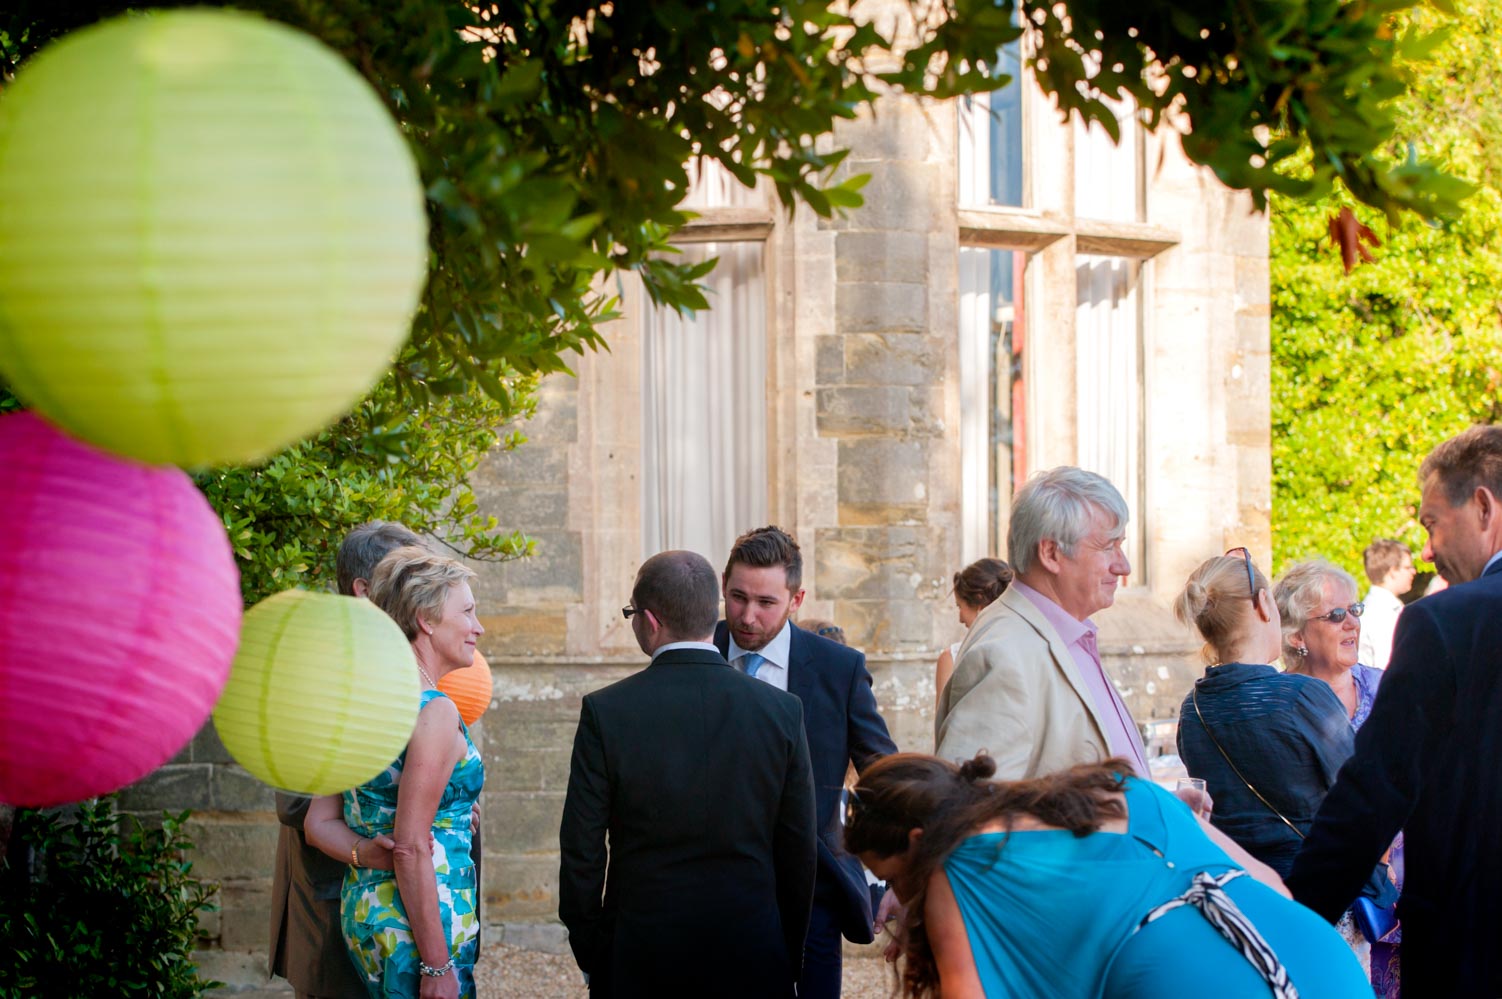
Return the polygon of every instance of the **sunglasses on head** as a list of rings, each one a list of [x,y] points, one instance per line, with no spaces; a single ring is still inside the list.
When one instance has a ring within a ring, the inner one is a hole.
[[[1334,624],[1339,624],[1343,622],[1348,614],[1356,618],[1360,618],[1364,611],[1364,602],[1357,602],[1345,607],[1336,607],[1326,614],[1311,618],[1311,620],[1327,621]]]
[[[864,810],[865,805],[854,787],[844,787],[841,791],[839,802],[839,814],[841,826],[848,828]]]
[[[1227,557],[1234,557],[1239,554],[1243,559],[1246,574],[1248,581],[1250,598],[1255,602],[1258,590],[1256,585],[1253,566],[1249,550],[1245,547],[1235,547],[1224,552]]]

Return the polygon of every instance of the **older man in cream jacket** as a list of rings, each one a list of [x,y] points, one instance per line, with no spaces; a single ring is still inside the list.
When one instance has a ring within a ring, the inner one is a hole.
[[[1138,728],[1102,666],[1090,615],[1111,605],[1120,580],[1132,571],[1122,546],[1129,514],[1124,500],[1110,482],[1094,473],[1067,466],[1039,473],[1018,492],[1011,513],[1007,552],[1016,575],[1010,587],[977,617],[958,652],[954,673],[943,694],[936,723],[938,756],[963,760],[984,749],[997,761],[999,779],[1033,778],[1083,762],[1118,756],[1128,759],[1140,775],[1149,775]]]

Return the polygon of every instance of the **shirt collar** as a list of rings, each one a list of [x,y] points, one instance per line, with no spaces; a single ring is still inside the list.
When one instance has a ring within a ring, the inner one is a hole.
[[[789,620],[766,646],[757,651],[764,661],[784,669],[788,668],[790,656],[791,634],[791,623]],[[728,639],[727,659],[733,663],[748,651],[740,648],[735,641],[732,634]]]
[[[1403,606],[1401,599],[1384,588],[1374,584],[1365,598],[1365,604],[1375,604],[1379,607],[1384,605],[1390,608],[1399,608]]]
[[[652,655],[652,659],[655,663],[656,658],[665,652],[674,650],[689,649],[710,651],[718,654],[718,649],[714,644],[706,642],[686,641],[669,643],[659,647]]]
[[[1078,643],[1087,635],[1094,635],[1098,627],[1090,620],[1081,621],[1075,618],[1055,602],[1040,592],[1015,578],[1010,585],[1015,588],[1037,606],[1048,622],[1062,638],[1067,647]]]
[[[1492,566],[1495,563],[1502,559],[1502,550],[1497,551],[1499,552],[1494,553],[1483,568],[1481,575],[1484,575]]]

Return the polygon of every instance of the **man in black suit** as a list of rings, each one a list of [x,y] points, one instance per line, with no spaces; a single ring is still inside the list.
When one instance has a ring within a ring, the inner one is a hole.
[[[583,698],[561,828],[560,915],[593,997],[792,997],[814,888],[816,841],[812,779],[798,698],[777,692],[732,670],[709,641],[718,615],[718,585],[709,562],[692,552],[670,551],[648,558],[639,571],[626,614],[641,649],[653,658],[648,668]]]
[[[715,630],[715,645],[737,669],[768,685],[795,694],[801,702],[816,791],[819,836],[818,877],[798,992],[800,999],[837,999],[841,990],[841,935],[857,943],[870,943],[881,917],[873,918],[872,896],[859,861],[845,851],[837,807],[849,763],[859,772],[879,757],[897,751],[874,699],[871,679],[862,653],[799,628],[789,620],[803,602],[801,551],[793,538],[776,527],[766,527],[743,534],[733,545],[722,580],[727,618]]]
[[[1423,462],[1418,477],[1423,492],[1418,516],[1429,537],[1423,555],[1455,586],[1409,605],[1398,619],[1392,655],[1371,714],[1356,736],[1355,753],[1344,765],[1318,813],[1287,882],[1295,897],[1333,922],[1352,903],[1372,867],[1401,828],[1405,836],[1405,882],[1397,910],[1402,924],[1402,973],[1405,995],[1448,996],[1502,996],[1502,964],[1494,954],[1502,933],[1502,850],[1497,849],[1502,825],[1502,537],[1502,426],[1477,426],[1439,445]]]

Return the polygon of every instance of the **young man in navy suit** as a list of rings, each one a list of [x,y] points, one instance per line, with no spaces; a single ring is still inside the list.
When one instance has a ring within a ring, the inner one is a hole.
[[[796,627],[790,620],[803,601],[801,551],[792,536],[771,525],[745,533],[733,545],[722,579],[726,618],[715,630],[715,644],[732,666],[762,682],[795,695],[801,700],[814,779],[819,837],[817,879],[798,992],[800,999],[837,999],[841,989],[841,936],[857,943],[871,943],[879,919],[873,917],[871,895],[860,862],[844,851],[837,807],[849,763],[861,772],[876,758],[897,751],[877,707],[864,654]]]
[[[1497,848],[1502,819],[1502,610],[1502,426],[1477,426],[1439,445],[1421,464],[1419,521],[1429,535],[1423,554],[1453,586],[1409,605],[1397,621],[1392,656],[1370,716],[1357,734],[1355,749],[1320,808],[1287,882],[1295,898],[1334,922],[1355,899],[1368,873],[1401,828],[1405,837],[1405,880],[1397,911],[1402,924],[1401,962],[1404,993],[1419,996],[1502,996],[1502,965],[1495,948],[1502,935],[1502,853]]]

